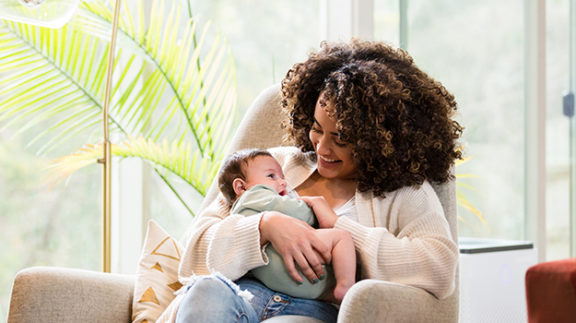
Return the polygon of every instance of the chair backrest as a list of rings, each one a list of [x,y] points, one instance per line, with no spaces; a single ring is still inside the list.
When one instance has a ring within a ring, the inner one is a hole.
[[[281,123],[282,113],[280,113],[281,105],[281,96],[280,85],[276,84],[262,91],[245,114],[235,134],[228,150],[227,154],[241,149],[250,148],[268,148],[282,145],[283,131],[281,128]],[[439,184],[432,183],[442,205],[453,236],[454,241],[457,241],[457,227],[456,204],[455,183],[453,180],[447,183]],[[445,313],[445,317],[453,317],[456,323],[458,319],[458,275],[457,273],[455,293],[441,302],[436,310]],[[217,183],[213,182],[202,204],[201,209],[213,201],[218,193]]]
[[[281,102],[280,87],[278,83],[262,91],[252,104],[242,119],[234,135],[226,155],[239,150],[249,148],[268,148],[282,145],[283,132],[281,128]],[[210,187],[200,209],[209,204],[215,199],[218,193],[217,184],[215,180]]]

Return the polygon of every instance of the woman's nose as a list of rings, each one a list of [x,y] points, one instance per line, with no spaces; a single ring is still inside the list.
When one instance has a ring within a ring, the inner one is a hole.
[[[329,153],[329,149],[327,144],[327,140],[323,137],[319,139],[316,146],[316,150],[317,154],[322,155],[327,154]]]

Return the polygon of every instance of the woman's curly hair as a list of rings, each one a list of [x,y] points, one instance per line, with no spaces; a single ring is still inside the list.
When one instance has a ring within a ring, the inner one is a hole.
[[[361,192],[372,190],[377,197],[405,186],[420,185],[426,180],[437,182],[445,182],[453,178],[451,167],[456,159],[461,159],[461,153],[456,147],[463,128],[452,118],[457,108],[454,96],[447,91],[443,85],[430,77],[415,65],[412,58],[403,50],[393,48],[385,43],[354,40],[349,43],[333,43],[323,42],[319,51],[311,53],[305,62],[295,64],[288,72],[282,83],[282,107],[288,118],[283,125],[286,129],[287,140],[306,152],[315,150],[308,136],[313,123],[314,108],[321,92],[325,99],[333,104],[334,110],[329,112],[335,117],[340,140],[350,144],[358,169],[358,188]]]

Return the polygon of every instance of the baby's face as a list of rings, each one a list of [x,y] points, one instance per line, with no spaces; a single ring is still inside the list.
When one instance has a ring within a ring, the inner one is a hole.
[[[286,183],[283,172],[279,163],[273,157],[267,156],[258,156],[249,162],[246,171],[246,189],[248,189],[255,185],[259,184],[268,186],[276,190],[281,195],[286,195]]]

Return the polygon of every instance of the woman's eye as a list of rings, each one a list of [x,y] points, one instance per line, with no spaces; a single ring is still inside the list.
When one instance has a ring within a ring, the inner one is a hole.
[[[335,144],[339,147],[345,147],[347,144],[343,142],[340,142],[336,141]]]
[[[320,129],[313,127],[311,129],[312,133],[313,132],[321,134],[322,133]]]

